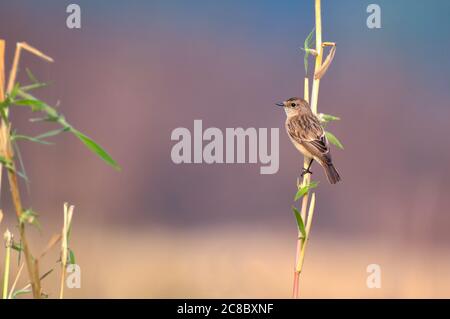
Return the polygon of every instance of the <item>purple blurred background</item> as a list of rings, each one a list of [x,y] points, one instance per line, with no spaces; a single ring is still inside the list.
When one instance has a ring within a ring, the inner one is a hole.
[[[37,209],[52,212],[65,200],[75,201],[90,219],[106,215],[108,220],[132,223],[146,221],[183,225],[192,224],[274,222],[291,227],[292,219],[289,210],[301,159],[281,130],[280,172],[272,176],[259,176],[258,165],[174,165],[170,159],[170,132],[177,127],[192,128],[194,119],[202,119],[205,127],[283,127],[284,115],[273,106],[273,102],[302,93],[303,67],[301,46],[312,25],[312,5],[301,5],[292,1],[281,5],[248,1],[214,5],[199,1],[188,4],[159,1],[132,1],[126,5],[115,2],[79,2],[82,9],[82,30],[70,30],[65,27],[65,2],[43,1],[38,5],[30,1],[15,1],[3,6],[0,26],[7,43],[10,62],[15,41],[26,41],[54,57],[56,63],[48,65],[29,56],[22,61],[22,66],[30,67],[40,79],[55,83],[40,95],[50,102],[61,101],[61,109],[70,121],[104,145],[123,167],[123,172],[116,173],[92,156],[72,136],[57,139],[57,145],[48,148],[26,144],[22,148],[31,180],[30,200]],[[449,199],[444,195],[448,185],[450,152],[442,143],[448,133],[448,72],[450,64],[444,56],[449,44],[442,40],[445,19],[438,19],[450,5],[442,1],[434,4],[401,2],[394,4],[382,2],[382,30],[371,30],[366,27],[366,2],[345,1],[340,4],[324,2],[324,39],[337,42],[338,48],[336,60],[321,87],[319,110],[338,115],[344,119],[330,128],[344,143],[345,151],[334,150],[335,160],[345,182],[335,187],[322,183],[318,209],[317,227],[328,231],[375,232],[384,235],[390,230],[403,233],[425,214],[433,224],[424,232],[435,238],[447,237]],[[22,120],[17,126],[27,131],[31,126]],[[416,13],[429,9],[420,20]],[[323,180],[320,170],[315,175]]]
[[[58,222],[63,201],[77,205],[76,226],[82,228],[91,225],[115,226],[125,229],[151,229],[162,227],[193,230],[236,225],[250,234],[260,227],[274,227],[295,234],[295,222],[290,210],[302,160],[284,132],[284,114],[272,105],[282,99],[303,94],[303,41],[314,26],[312,1],[184,1],[76,1],[82,9],[82,30],[69,30],[65,25],[67,1],[32,1],[16,0],[1,4],[0,37],[7,41],[7,66],[11,63],[15,42],[26,41],[54,58],[56,63],[47,64],[29,55],[23,57],[20,80],[26,81],[24,67],[29,67],[39,79],[54,83],[37,95],[50,103],[61,102],[60,110],[73,125],[92,137],[108,150],[124,169],[117,173],[92,155],[73,136],[65,135],[55,138],[56,145],[47,147],[23,142],[21,148],[31,183],[26,202],[42,214],[43,223]],[[390,239],[401,247],[422,244],[447,247],[450,243],[449,227],[450,149],[447,142],[450,131],[449,83],[450,78],[448,1],[375,1],[382,7],[382,30],[369,30],[366,25],[368,1],[329,1],[323,0],[324,40],[338,43],[336,57],[321,85],[318,111],[340,116],[342,120],[328,127],[344,143],[345,151],[333,150],[335,163],[343,177],[343,184],[329,186],[318,166],[313,166],[314,178],[320,180],[313,236]],[[269,127],[280,127],[280,171],[274,175],[259,175],[259,164],[211,165],[174,165],[171,160],[171,131],[179,126],[193,130],[193,119],[203,119],[203,127]],[[46,129],[39,124],[27,124],[28,112],[20,111],[14,114],[17,129],[24,133],[37,133]],[[10,200],[2,193],[2,201]]]

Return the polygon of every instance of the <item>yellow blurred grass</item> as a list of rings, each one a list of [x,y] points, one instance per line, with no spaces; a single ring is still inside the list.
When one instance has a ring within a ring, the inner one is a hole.
[[[77,230],[73,238],[77,261],[82,271],[82,289],[66,289],[66,298],[290,298],[292,286],[293,254],[295,250],[295,229],[290,232],[270,229],[253,232],[248,229],[229,228],[185,231],[178,229],[142,229],[138,231],[131,229]],[[404,247],[386,241],[355,239],[343,239],[338,241],[332,236],[312,234],[308,258],[305,263],[304,274],[300,289],[300,296],[306,298],[450,298],[450,258],[444,249],[427,249],[425,253],[415,245]],[[382,289],[368,289],[366,285],[367,274],[366,267],[372,263],[380,264],[382,271]],[[55,272],[42,282],[51,298],[57,298],[59,267],[55,267]],[[40,268],[42,272],[59,257],[55,251]]]

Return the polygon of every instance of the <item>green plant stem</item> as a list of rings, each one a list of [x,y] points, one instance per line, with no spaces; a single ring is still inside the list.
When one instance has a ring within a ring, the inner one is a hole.
[[[21,221],[20,217],[23,211],[22,206],[20,199],[20,195],[18,187],[17,176],[15,172],[11,170],[8,170],[8,178],[9,180],[11,193],[19,223],[19,231],[24,254],[28,272],[32,288],[33,293],[33,297],[39,299],[41,295],[40,281],[39,276],[34,259],[29,249],[28,243],[26,235],[25,225],[25,221]]]
[[[23,211],[18,183],[18,182],[12,149],[10,134],[10,123],[2,123],[1,131],[4,156],[12,165],[11,169],[7,169],[11,195],[19,225],[19,232],[29,276],[33,292],[34,298],[40,298],[41,292],[40,281],[36,263],[30,251],[26,235],[25,225],[26,221],[21,220],[21,216]]]

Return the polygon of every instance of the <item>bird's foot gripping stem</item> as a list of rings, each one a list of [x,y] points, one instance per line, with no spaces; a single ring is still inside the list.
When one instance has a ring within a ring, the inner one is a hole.
[[[302,169],[301,178],[302,178],[307,174],[311,174],[312,176],[312,171],[310,169],[312,164],[314,160],[315,159],[310,159],[308,167],[306,168],[303,167]]]

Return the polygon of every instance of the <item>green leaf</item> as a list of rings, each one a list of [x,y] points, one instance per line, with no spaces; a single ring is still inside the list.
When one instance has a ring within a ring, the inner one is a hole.
[[[64,127],[66,128],[63,128],[52,130],[34,137],[28,136],[26,135],[14,134],[11,136],[12,140],[19,140],[21,139],[42,144],[50,145],[54,143],[52,143],[44,140],[44,139],[50,137],[55,136],[65,131],[67,131],[71,129],[68,127]]]
[[[22,249],[18,250],[18,260],[17,265],[20,265],[21,261],[22,253]],[[22,247],[23,246],[21,241],[20,240],[19,245],[18,247]]]
[[[313,43],[313,39],[315,28],[315,26],[310,33],[308,35],[304,42],[304,47],[305,51],[306,49],[310,49]]]
[[[49,131],[45,133],[39,135],[34,138],[39,139],[41,140],[50,137],[55,136],[63,132],[71,130],[70,129],[70,127],[65,127],[63,128],[57,129]]]
[[[30,94],[23,91],[23,90],[19,89],[17,94],[23,98],[22,100],[16,100],[15,99],[14,104],[20,106],[26,106],[31,107],[32,112],[40,111],[42,111],[48,114],[47,120],[52,121],[58,121],[60,117],[60,116],[56,110],[56,109],[50,106],[46,103],[36,98]]]
[[[314,27],[313,29],[309,34],[305,40],[304,43],[304,48],[305,54],[304,58],[305,72],[307,75],[308,71],[308,66],[309,68],[308,58],[310,54],[310,50],[312,45],[313,45],[313,41],[312,41],[315,29]]]
[[[10,96],[6,97],[4,101],[0,102],[0,108],[3,109],[8,108],[10,106],[11,102],[11,98],[9,97]]]
[[[17,95],[20,88],[20,84],[17,82],[14,86],[12,90],[9,94],[6,95],[12,99],[10,100],[14,100]]]
[[[72,224],[71,224],[68,229],[67,232],[67,243],[69,246],[71,236]]]
[[[76,264],[75,254],[74,254],[73,250],[69,249],[68,259],[68,263],[71,264]]]
[[[12,162],[4,157],[5,156],[0,156],[0,163],[6,167],[7,168],[11,167],[12,166]]]
[[[341,149],[344,149],[344,147],[341,142],[340,142],[336,136],[331,133],[327,131],[325,133],[327,138],[330,143],[336,146]]]
[[[77,136],[83,143],[86,147],[90,149],[93,153],[97,154],[100,158],[108,164],[110,165],[117,170],[121,169],[119,165],[116,162],[103,148],[90,138],[85,135],[79,131],[75,129],[71,129],[71,132]]]
[[[39,83],[35,83],[28,85],[20,87],[21,90],[25,92],[31,91],[37,89],[43,88],[48,86],[50,85],[49,83],[41,82]]]
[[[310,190],[317,187],[318,186],[318,182],[313,181],[308,184],[304,186],[299,188],[295,196],[294,201],[296,201],[308,193],[309,191]]]
[[[11,246],[11,248],[15,250],[20,252],[21,251],[23,250],[22,244],[20,243],[13,242]]]
[[[20,149],[18,144],[17,143],[13,143],[13,146],[17,155],[17,158],[19,162],[19,164],[21,168],[21,172],[16,172],[17,175],[22,177],[23,174],[23,177],[26,182],[26,184],[28,192],[29,192],[29,180],[26,171],[24,163]]]
[[[331,115],[322,113],[319,114],[319,120],[320,118],[321,122],[325,122],[328,123],[326,122],[336,121],[340,120],[340,118],[336,116]]]
[[[50,145],[53,143],[45,141],[40,139],[36,137],[27,136],[25,135],[15,134],[11,136],[11,138],[13,141],[20,140],[26,140],[32,142],[38,143],[41,144]]]
[[[13,101],[15,105],[27,106],[31,107],[32,111],[42,111],[47,113],[48,117],[43,120],[58,122],[62,127],[62,131],[69,131],[73,133],[82,143],[94,153],[96,154],[103,160],[117,170],[121,169],[120,167],[108,153],[99,145],[93,140],[84,134],[74,128],[68,123],[66,122],[65,118],[56,111],[56,109],[50,106],[44,102],[37,99],[30,94],[27,93],[22,90],[19,90],[18,94],[24,99],[22,100]],[[42,139],[45,137],[47,137],[61,133],[59,132],[61,131],[55,130],[39,136],[34,138]]]
[[[36,227],[40,230],[41,229],[40,224],[38,220],[38,214],[35,212],[30,208],[31,209],[28,209],[24,210],[20,216],[19,221],[21,224],[25,223],[25,222],[35,226]]]
[[[14,103],[15,105],[24,106],[30,106],[33,112],[37,111],[41,111],[44,110],[46,105],[45,102],[39,100],[31,99],[24,99],[20,100],[15,100]]]
[[[16,170],[14,165],[12,161],[9,160],[2,156],[0,156],[0,164],[1,164],[7,169],[10,171],[14,172],[20,177],[27,181],[28,181],[27,176],[23,174],[23,173]]]
[[[39,82],[35,76],[33,74],[29,68],[26,68],[26,72],[28,77],[33,83],[37,83]]]
[[[301,237],[299,238],[306,238],[306,232],[304,222],[301,216],[301,215],[297,209],[293,206],[292,205],[292,209],[297,222],[299,233],[300,231]]]
[[[21,289],[13,292],[13,294],[11,296],[12,299],[17,299],[15,298],[21,295],[27,294],[32,292],[31,288],[27,289]]]
[[[26,68],[26,72],[28,77],[32,83],[32,84],[24,86],[21,86],[20,89],[21,90],[25,92],[41,88],[46,87],[50,84],[48,83],[40,82],[33,74],[30,69]]]

